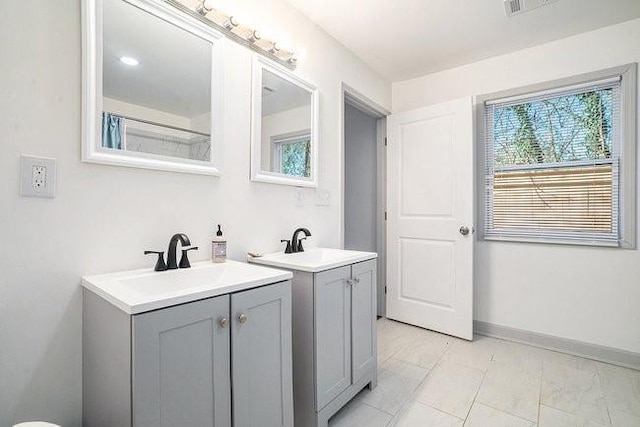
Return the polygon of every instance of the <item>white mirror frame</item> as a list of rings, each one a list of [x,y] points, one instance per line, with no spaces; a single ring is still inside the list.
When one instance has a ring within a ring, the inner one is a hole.
[[[212,46],[211,107],[211,161],[203,161],[173,158],[145,153],[118,151],[102,148],[101,140],[102,90],[102,0],[83,0],[81,4],[82,10],[82,49],[83,53],[82,114],[82,161],[84,162],[207,175],[220,175],[219,163],[222,132],[222,107],[223,103],[221,50],[220,43],[222,35],[210,27],[188,16],[164,2],[153,0],[119,0],[130,4],[210,42]]]
[[[319,98],[317,88],[284,68],[266,59],[256,55],[253,60],[252,75],[252,120],[251,143],[251,180],[254,181],[301,187],[307,187],[318,188],[318,128]],[[291,83],[309,92],[311,97],[311,119],[310,140],[311,148],[310,152],[312,157],[310,164],[311,170],[309,178],[295,177],[289,175],[262,170],[262,97],[263,75],[264,69]]]

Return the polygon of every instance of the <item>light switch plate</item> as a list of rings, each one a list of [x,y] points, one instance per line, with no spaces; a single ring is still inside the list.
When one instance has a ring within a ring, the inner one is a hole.
[[[331,204],[331,192],[328,190],[322,189],[318,189],[316,192],[316,205],[319,206],[330,206]]]
[[[56,183],[56,160],[52,158],[26,155],[21,155],[21,195],[27,197],[40,197],[51,198],[55,197]]]
[[[306,197],[305,193],[303,188],[297,187],[296,188],[294,192],[294,204],[296,207],[300,207],[304,206]]]

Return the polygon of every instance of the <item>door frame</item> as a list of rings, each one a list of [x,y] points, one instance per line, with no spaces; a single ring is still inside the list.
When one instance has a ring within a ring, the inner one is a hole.
[[[376,118],[377,134],[376,148],[377,154],[377,199],[384,203],[378,203],[376,215],[376,246],[378,254],[377,263],[377,274],[378,278],[377,289],[377,315],[385,317],[386,313],[386,299],[385,295],[386,285],[386,222],[385,216],[387,207],[386,151],[385,140],[387,136],[387,117],[392,113],[382,106],[342,81],[340,91],[339,121],[340,137],[340,189],[341,193],[340,202],[340,247],[345,248],[345,237],[346,181],[345,130],[345,105],[348,104],[370,116]]]

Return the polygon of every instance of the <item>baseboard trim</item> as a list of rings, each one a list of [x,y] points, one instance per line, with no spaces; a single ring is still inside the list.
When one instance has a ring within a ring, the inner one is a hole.
[[[570,339],[553,336],[529,331],[493,324],[476,320],[474,322],[474,332],[478,334],[526,344],[542,348],[561,352],[599,361],[639,370],[640,370],[640,353],[632,352]]]

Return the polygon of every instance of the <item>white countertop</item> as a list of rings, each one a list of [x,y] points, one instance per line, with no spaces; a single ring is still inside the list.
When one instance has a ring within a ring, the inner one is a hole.
[[[377,253],[337,249],[323,248],[308,248],[303,252],[287,254],[283,252],[279,252],[267,254],[260,257],[248,258],[249,262],[273,267],[314,273],[348,265],[377,258]]]
[[[292,272],[258,266],[240,262],[227,260],[223,263],[214,263],[207,261],[194,263],[191,268],[155,272],[152,268],[105,274],[86,276],[82,278],[82,285],[111,303],[126,313],[135,314],[202,299],[244,290],[268,284],[291,279]]]

